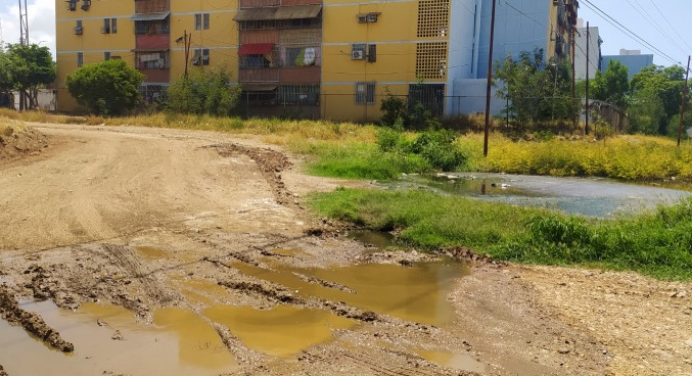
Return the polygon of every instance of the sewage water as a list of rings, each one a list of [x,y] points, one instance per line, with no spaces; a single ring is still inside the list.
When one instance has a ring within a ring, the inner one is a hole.
[[[661,205],[671,205],[691,196],[690,192],[661,188],[635,185],[599,178],[569,178],[482,173],[451,173],[432,176],[408,176],[398,181],[382,184],[389,189],[424,189],[443,194],[466,196],[488,201],[547,208],[561,211],[565,213],[604,218],[634,214],[653,209]]]
[[[65,354],[50,349],[37,339],[30,336],[20,327],[13,327],[0,319],[0,362],[8,373],[13,376],[32,375],[100,375],[110,371],[116,374],[149,375],[216,375],[234,368],[237,364],[234,357],[225,349],[223,344],[212,328],[192,312],[173,308],[157,312],[153,327],[136,323],[132,313],[122,308],[110,305],[85,304],[76,312],[63,311],[50,302],[24,304],[22,308],[40,314],[49,325],[59,331],[62,337],[75,345],[75,353]],[[124,340],[112,340],[117,329]]]

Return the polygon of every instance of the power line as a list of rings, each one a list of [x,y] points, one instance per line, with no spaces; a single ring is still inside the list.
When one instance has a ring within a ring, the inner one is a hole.
[[[607,22],[609,23],[618,29],[637,42],[643,45],[660,54],[660,55],[674,64],[678,64],[675,59],[670,56],[648,42],[626,27],[621,23],[596,6],[588,0],[584,0],[583,6],[584,5],[596,13]]]
[[[632,7],[636,11],[651,25],[670,43],[676,46],[679,50],[685,50],[667,33],[666,33],[665,29],[661,27],[659,23],[649,14],[646,11],[639,1],[640,0],[633,0],[638,6],[637,8],[630,0],[626,0]]]
[[[650,0],[650,1],[664,20],[675,33],[678,37],[688,49],[688,51],[692,51],[692,48],[683,37],[679,34],[677,30],[669,21],[666,16],[662,13],[660,9],[655,3],[653,0]]]

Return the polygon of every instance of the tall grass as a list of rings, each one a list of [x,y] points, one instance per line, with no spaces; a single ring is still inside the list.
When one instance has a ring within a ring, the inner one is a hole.
[[[379,231],[400,230],[399,237],[404,242],[417,247],[432,249],[457,245],[465,245],[499,259],[523,263],[534,263],[556,265],[585,265],[620,270],[633,270],[662,279],[675,280],[692,280],[692,200],[678,205],[635,217],[612,220],[596,220],[564,215],[542,209],[515,207],[505,204],[482,202],[469,198],[441,196],[427,192],[397,192],[338,190],[330,193],[322,193],[311,196],[310,205],[320,215],[351,222]]]

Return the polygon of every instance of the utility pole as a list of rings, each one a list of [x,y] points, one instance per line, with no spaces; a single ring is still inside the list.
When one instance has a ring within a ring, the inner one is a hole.
[[[492,86],[492,72],[493,58],[494,38],[495,20],[496,10],[496,0],[492,0],[492,9],[490,37],[490,42],[488,66],[487,79],[486,102],[485,117],[484,140],[484,156],[487,157],[488,153],[489,126],[490,118],[491,84]]]
[[[570,54],[572,74],[572,102],[576,101],[576,76],[575,59],[576,55],[575,48],[575,25],[572,24],[571,26],[570,39],[571,37],[570,43],[571,47],[570,48]],[[577,117],[572,116],[574,117],[575,129],[576,127]]]
[[[187,80],[188,78],[189,55],[192,37],[192,33],[188,35],[186,30],[185,29],[184,36],[184,44],[185,62],[184,79]]]
[[[22,4],[22,0],[18,0],[19,10],[20,32],[20,45],[27,46],[29,45],[29,30],[28,23],[27,4],[27,0]],[[22,111],[26,109],[27,105],[27,99],[24,91],[20,89],[19,93],[20,101],[19,106],[19,110]]]
[[[691,56],[688,56],[688,62],[687,66],[685,83],[683,91],[683,98],[681,108],[679,128],[677,143],[677,146],[680,147],[681,138],[683,121],[685,113],[686,105],[687,102],[688,84],[690,65]]]
[[[19,7],[20,35],[20,45],[29,45],[29,36],[28,17],[28,13],[27,0],[24,0],[24,3],[22,5],[22,0],[18,0]]]
[[[585,91],[586,95],[585,112],[586,116],[585,117],[585,127],[584,129],[585,135],[589,135],[589,68],[590,62],[589,58],[590,40],[590,33],[589,22],[587,22],[586,41],[586,87]]]

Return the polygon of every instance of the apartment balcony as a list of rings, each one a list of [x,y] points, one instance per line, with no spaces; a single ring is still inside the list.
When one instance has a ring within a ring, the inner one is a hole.
[[[170,48],[170,34],[154,34],[150,35],[136,35],[136,43],[137,49],[146,50],[166,50]]]
[[[159,68],[157,69],[138,69],[139,72],[145,75],[144,83],[162,83],[170,81],[170,68]]]
[[[279,83],[279,69],[275,68],[241,68],[239,71],[239,82],[244,83]]]
[[[320,83],[321,75],[321,66],[311,66],[307,67],[281,67],[280,82],[282,84],[291,84],[298,83],[305,84],[316,83],[314,84]]]

